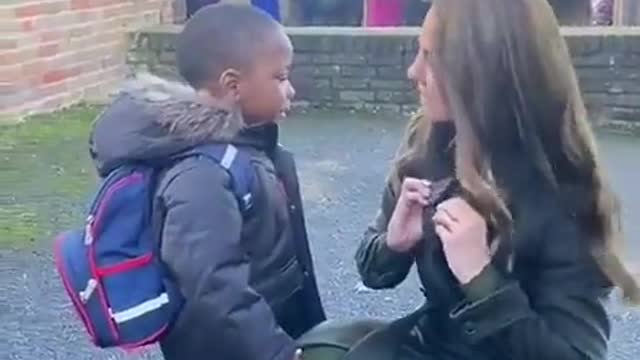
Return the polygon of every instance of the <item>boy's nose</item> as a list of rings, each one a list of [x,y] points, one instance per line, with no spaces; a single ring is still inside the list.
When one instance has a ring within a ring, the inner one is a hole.
[[[296,92],[292,84],[290,83],[289,82],[287,89],[287,98],[290,100],[294,98],[296,94]]]

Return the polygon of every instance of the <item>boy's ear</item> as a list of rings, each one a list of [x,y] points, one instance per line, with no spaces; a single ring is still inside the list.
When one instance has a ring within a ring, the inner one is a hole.
[[[224,71],[220,76],[219,80],[219,84],[226,94],[231,94],[236,101],[239,97],[239,88],[240,76],[241,78],[240,72],[231,68]]]

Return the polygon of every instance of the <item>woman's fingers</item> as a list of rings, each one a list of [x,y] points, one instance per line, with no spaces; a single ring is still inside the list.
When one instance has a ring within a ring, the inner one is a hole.
[[[442,213],[442,216],[449,220],[452,223],[458,223],[460,220],[456,214],[460,212],[456,209],[454,208],[450,208],[448,202],[446,202],[439,204],[436,208],[436,213]]]
[[[406,192],[404,196],[405,202],[406,205],[410,205],[416,203],[421,205],[422,206],[427,206],[429,201],[427,197],[420,193],[415,191],[411,191],[413,192]]]
[[[452,234],[452,232],[446,227],[442,225],[436,223],[434,229],[436,233],[440,239],[448,239]]]
[[[429,181],[423,179],[413,178],[408,177],[404,179],[403,184],[403,188],[407,190],[414,190],[419,191],[430,190],[431,184]]]
[[[455,226],[458,222],[458,220],[453,218],[449,212],[439,209],[438,209],[432,218],[437,228],[439,226],[447,230],[449,233],[453,231]]]
[[[431,190],[431,183],[426,180],[414,178],[405,178],[402,185],[402,193],[416,192],[426,199],[430,198]]]

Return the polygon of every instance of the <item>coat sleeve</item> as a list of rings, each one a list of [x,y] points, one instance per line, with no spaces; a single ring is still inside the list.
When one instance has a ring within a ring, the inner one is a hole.
[[[183,170],[170,180],[162,193],[166,213],[162,234],[162,257],[187,300],[184,311],[194,315],[189,317],[190,323],[210,336],[210,341],[220,347],[220,357],[232,359],[292,360],[295,352],[294,342],[280,329],[268,304],[249,284],[249,259],[240,245],[242,220],[237,201],[230,188],[230,179],[221,167],[196,165],[194,160],[194,165]]]
[[[509,280],[491,264],[477,277],[463,287],[467,300],[449,314],[470,343],[485,343],[496,349],[507,358],[518,360],[553,359],[561,360],[596,359],[606,359],[607,344],[610,332],[610,325],[602,299],[608,294],[608,284],[589,253],[586,243],[580,235],[577,225],[571,221],[547,227],[540,242],[542,248],[537,268],[532,270],[533,277],[528,284],[521,284],[513,280]]]
[[[393,288],[402,282],[407,276],[413,263],[415,257],[410,253],[399,253],[392,250],[386,245],[387,227],[391,216],[395,207],[396,200],[390,185],[388,185],[383,195],[382,204],[373,222],[369,225],[359,246],[355,256],[358,270],[362,281],[365,286],[375,289]]]

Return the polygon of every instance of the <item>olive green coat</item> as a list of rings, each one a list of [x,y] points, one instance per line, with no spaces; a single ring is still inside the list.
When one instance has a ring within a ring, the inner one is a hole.
[[[396,195],[389,185],[383,193],[381,209],[362,240],[356,255],[357,266],[364,285],[376,289],[393,288],[405,280],[412,265],[416,264],[427,305],[426,313],[416,327],[417,335],[407,337],[399,358],[482,360],[542,360],[605,359],[611,326],[602,299],[609,294],[610,286],[591,256],[585,240],[587,235],[578,225],[571,213],[560,204],[559,195],[534,171],[512,153],[506,153],[494,159],[495,175],[502,188],[507,190],[514,223],[511,239],[513,257],[496,255],[492,264],[466,286],[461,286],[449,269],[441,246],[427,212],[425,216],[425,237],[411,253],[396,253],[386,246],[387,226],[396,202]],[[451,175],[450,152],[443,144],[429,144],[434,158],[428,160],[423,169],[412,175],[434,180]]]

